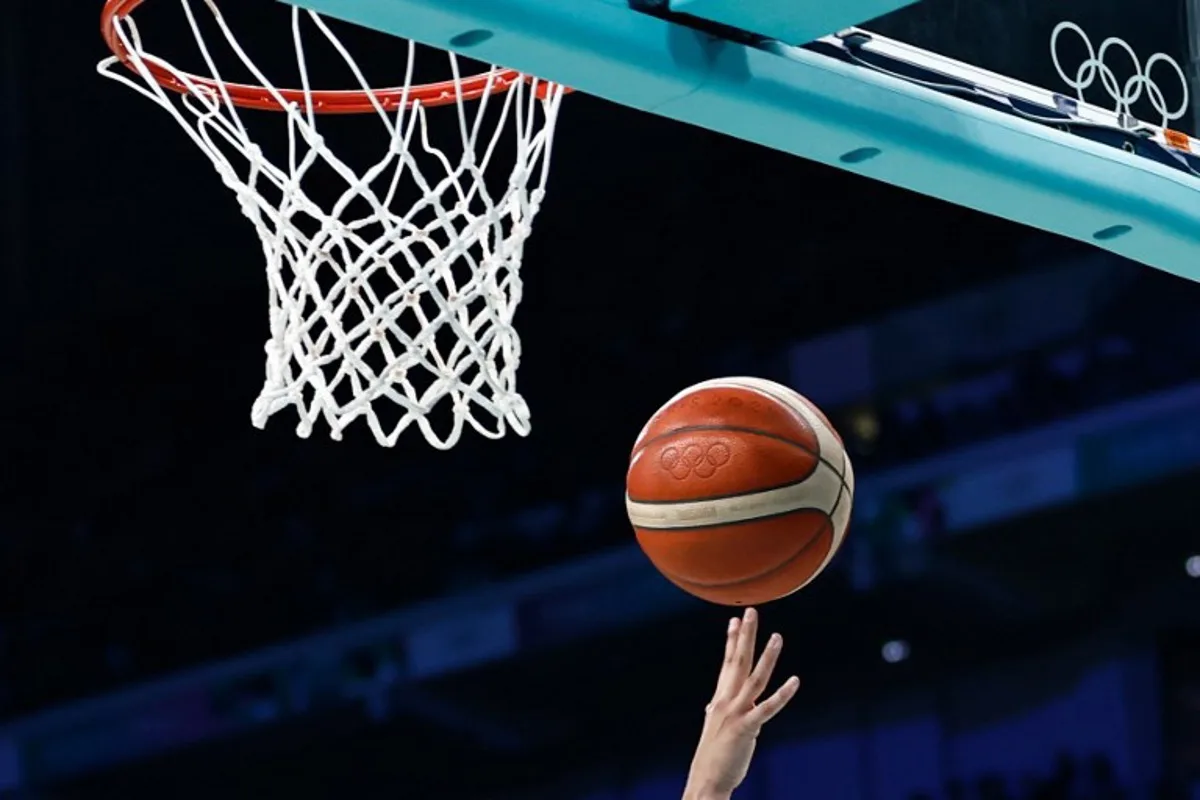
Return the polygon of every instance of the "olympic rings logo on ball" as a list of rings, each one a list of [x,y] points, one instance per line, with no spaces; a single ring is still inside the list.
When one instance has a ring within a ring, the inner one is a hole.
[[[1116,104],[1115,113],[1130,114],[1132,105],[1140,100],[1144,90],[1150,103],[1161,118],[1160,127],[1167,128],[1170,122],[1181,118],[1186,114],[1189,103],[1188,80],[1179,63],[1169,55],[1159,52],[1152,55],[1143,66],[1136,53],[1126,41],[1116,37],[1104,39],[1097,52],[1086,33],[1075,23],[1065,21],[1058,24],[1051,35],[1050,46],[1054,66],[1064,82],[1076,91],[1079,100],[1084,101],[1083,92],[1093,84],[1098,76],[1104,89]],[[1079,66],[1073,79],[1064,71],[1059,58],[1059,36],[1066,31],[1071,31],[1079,36],[1087,50],[1087,57]],[[1176,109],[1169,109],[1161,88],[1152,77],[1153,69],[1160,64],[1170,66],[1178,76],[1182,90],[1182,101]],[[1122,86],[1107,61],[1110,48],[1123,49],[1132,63],[1134,73]]]
[[[673,446],[663,450],[660,456],[660,465],[678,480],[683,480],[694,474],[700,478],[709,478],[722,466],[730,461],[731,453],[729,446],[723,441],[714,441],[703,445],[691,444],[681,449]]]

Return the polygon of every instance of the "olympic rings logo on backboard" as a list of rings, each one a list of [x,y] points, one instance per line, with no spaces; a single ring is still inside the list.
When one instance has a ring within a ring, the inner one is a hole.
[[[1132,47],[1122,39],[1113,36],[1105,39],[1097,50],[1086,33],[1075,23],[1064,21],[1058,24],[1051,35],[1050,46],[1053,63],[1059,75],[1066,84],[1076,91],[1079,100],[1084,101],[1083,92],[1094,84],[1098,75],[1102,87],[1116,105],[1114,112],[1131,116],[1131,107],[1142,98],[1144,92],[1149,103],[1160,116],[1159,127],[1168,128],[1170,122],[1182,118],[1187,112],[1189,101],[1188,80],[1180,64],[1168,54],[1160,52],[1151,55],[1144,66]],[[1087,51],[1087,55],[1071,78],[1061,65],[1059,50],[1061,34],[1069,30],[1078,35]],[[1152,76],[1155,66],[1171,67],[1179,78],[1183,98],[1175,109],[1169,108],[1162,89]],[[1132,64],[1134,74],[1121,85],[1108,61],[1109,52],[1113,47],[1125,52]]]

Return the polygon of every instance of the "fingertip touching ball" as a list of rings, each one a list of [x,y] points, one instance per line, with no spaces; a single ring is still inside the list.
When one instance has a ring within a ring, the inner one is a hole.
[[[846,534],[854,492],[854,475],[842,441],[821,410],[791,388],[759,378],[730,378],[703,382],[680,393],[655,413],[636,439],[627,476],[626,506],[640,546],[663,575],[682,589],[705,600],[724,605],[754,605],[781,598],[807,585],[829,564]]]

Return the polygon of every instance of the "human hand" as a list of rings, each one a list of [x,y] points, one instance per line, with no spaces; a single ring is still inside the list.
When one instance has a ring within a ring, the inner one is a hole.
[[[756,702],[765,690],[775,667],[782,647],[782,636],[772,634],[757,664],[753,664],[758,624],[757,612],[749,607],[741,619],[732,618],[728,626],[724,660],[714,695],[706,710],[705,723],[689,774],[683,800],[727,800],[746,777],[760,729],[789,703],[799,689],[799,678],[791,676],[771,695],[760,703]]]

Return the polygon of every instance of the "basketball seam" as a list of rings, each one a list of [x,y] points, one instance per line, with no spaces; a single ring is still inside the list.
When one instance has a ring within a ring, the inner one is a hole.
[[[704,432],[729,432],[755,435],[792,446],[813,457],[814,461],[801,478],[782,484],[744,492],[735,492],[719,495],[712,495],[696,498],[669,500],[642,500],[626,495],[628,501],[650,505],[662,505],[678,503],[699,502],[735,497],[783,488],[795,485],[811,478],[820,464],[824,464],[844,481],[844,476],[825,457],[819,450],[815,451],[804,444],[776,434],[749,427],[720,425],[722,426],[688,426],[660,434],[648,440],[631,455],[631,461],[649,445],[664,438],[681,433]]]
[[[631,455],[631,459],[648,444],[666,434],[660,434],[638,446],[646,432],[658,417],[678,402],[690,395],[707,389],[722,388],[729,388],[750,392],[780,405],[789,410],[796,419],[805,427],[811,429],[812,425],[802,414],[798,413],[788,400],[780,397],[777,393],[769,391],[760,386],[742,382],[741,379],[711,379],[695,385],[676,394],[656,412],[640,431]],[[806,449],[803,444],[785,439],[783,440]],[[818,437],[817,447],[821,446]],[[811,431],[815,436],[817,431]]]
[[[802,395],[787,385],[759,378],[740,377],[736,378],[723,379],[723,383],[728,383],[762,393],[791,410],[806,426],[812,429],[820,448],[820,436],[816,429],[817,424],[828,430],[839,445],[845,447],[840,436],[824,414]],[[805,410],[812,414],[816,421],[807,418]],[[799,400],[799,408],[792,400]]]
[[[801,478],[781,484],[751,490],[726,493],[693,498],[665,500],[643,500],[626,494],[626,501],[643,505],[672,505],[714,501],[746,496],[789,488],[803,483],[811,479],[816,469],[819,464],[815,464],[813,470]]]
[[[791,400],[780,396],[773,390],[777,388],[797,401],[807,412],[812,414],[816,419],[834,438],[844,450],[845,444],[841,436],[826,414],[810,400],[788,385],[759,378],[735,378],[727,380],[734,382],[746,382],[742,385],[755,387],[792,407]],[[802,417],[804,412],[800,412]]]
[[[670,578],[694,587],[708,589],[733,587],[753,582],[777,573],[793,564],[821,538],[821,534],[826,528],[830,531],[831,537],[830,548],[833,548],[833,539],[835,535],[832,520],[828,516],[821,530],[794,553],[786,559],[758,574],[723,583],[708,583],[687,579],[659,567],[659,570]],[[817,570],[809,580],[821,571]],[[815,510],[813,509],[799,509],[803,510]]]
[[[746,426],[718,425],[697,425],[677,428],[658,434],[644,442],[631,453],[631,459],[644,450],[651,444],[662,439],[682,433],[727,431],[727,432],[755,434],[787,444],[797,448],[816,458],[821,458],[819,447],[815,450],[804,443],[783,436],[759,429]]]
[[[829,518],[833,520],[842,500],[846,496],[850,493],[848,484],[845,478],[845,473],[833,470],[835,475],[837,475],[839,480],[839,490],[834,502],[828,513]],[[847,457],[843,450],[843,467]],[[831,465],[829,469],[834,469]]]

